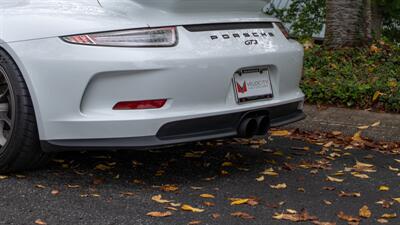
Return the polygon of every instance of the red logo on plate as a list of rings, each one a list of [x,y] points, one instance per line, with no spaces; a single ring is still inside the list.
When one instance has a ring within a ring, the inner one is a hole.
[[[246,93],[247,91],[247,85],[245,81],[242,86],[240,84],[236,82],[237,88],[238,93]]]

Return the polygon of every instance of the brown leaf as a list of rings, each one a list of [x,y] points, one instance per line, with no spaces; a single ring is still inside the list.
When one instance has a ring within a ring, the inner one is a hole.
[[[286,136],[290,135],[290,132],[287,130],[274,130],[272,131],[271,132],[271,136],[277,136],[279,137]]]
[[[71,189],[75,189],[80,188],[80,185],[68,184],[67,187]]]
[[[382,223],[380,224],[385,224],[390,222],[386,219],[380,218],[376,220],[378,221],[376,222]]]
[[[167,184],[168,185],[164,185],[160,187],[161,190],[167,192],[174,192],[180,189],[178,187],[177,185],[173,185]]]
[[[164,212],[150,212],[146,214],[147,216],[156,217],[168,217],[172,215],[172,212],[168,211]]]
[[[0,180],[3,180],[8,179],[8,176],[0,175]]]
[[[280,220],[288,220],[294,222],[298,222],[311,221],[318,220],[318,218],[314,216],[309,215],[309,214],[306,210],[302,210],[302,212],[300,213],[274,213],[276,214],[272,217],[275,219]]]
[[[97,164],[95,168],[96,170],[107,171],[112,169],[112,167],[104,164],[99,164],[98,165]]]
[[[372,214],[368,207],[369,206],[364,205],[363,207],[359,209],[359,216],[365,218],[370,218]]]
[[[213,213],[211,216],[214,220],[218,219],[222,216],[221,215],[217,213]]]
[[[325,190],[332,191],[336,190],[336,187],[324,187],[321,189]]]
[[[332,202],[327,200],[323,200],[323,202],[327,205],[332,205]]]
[[[313,221],[312,223],[315,225],[336,225],[336,223],[334,222],[327,222]]]
[[[360,218],[359,217],[355,217],[350,215],[346,215],[343,211],[340,211],[337,215],[339,218],[345,221],[350,222],[360,222]]]
[[[44,189],[47,187],[45,186],[40,184],[36,184],[35,187],[40,189]]]
[[[235,212],[230,214],[232,215],[230,216],[238,217],[244,219],[255,219],[255,217],[250,215],[250,214],[243,212]]]
[[[181,209],[185,211],[189,211],[198,213],[203,212],[204,212],[204,209],[195,208],[187,204],[183,204],[185,205],[182,205]]]
[[[136,195],[132,192],[121,192],[121,194],[120,192],[121,196],[132,196]]]
[[[344,181],[344,179],[334,178],[336,177],[327,176],[327,180],[332,182],[336,182],[340,183]]]
[[[215,206],[215,203],[206,201],[202,203],[204,204],[203,205],[210,207]]]
[[[357,192],[352,192],[348,193],[343,191],[340,191],[338,195],[341,197],[361,197],[361,193]]]
[[[35,222],[35,224],[40,225],[46,225],[48,224],[44,221],[40,219],[37,219]]]
[[[189,225],[197,225],[203,223],[200,221],[192,221],[187,224]]]
[[[259,202],[257,200],[253,199],[249,199],[247,202],[248,205],[254,206],[259,204]]]

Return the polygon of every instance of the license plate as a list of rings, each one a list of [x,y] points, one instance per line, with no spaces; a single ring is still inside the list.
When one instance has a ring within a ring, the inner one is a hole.
[[[250,70],[245,70],[234,74],[233,81],[234,85],[234,89],[238,103],[242,103],[250,101],[260,100],[265,99],[269,99],[273,98],[273,93],[272,86],[269,73],[266,69],[262,70],[258,69],[252,69]]]

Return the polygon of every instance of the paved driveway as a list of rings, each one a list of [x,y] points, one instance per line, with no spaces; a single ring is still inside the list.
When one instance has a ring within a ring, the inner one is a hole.
[[[353,221],[360,220],[359,224],[378,224],[377,219],[388,224],[400,224],[400,203],[392,198],[400,198],[400,177],[396,168],[400,168],[399,156],[387,155],[372,151],[335,149],[331,147],[326,151],[321,151],[322,147],[282,138],[275,138],[266,146],[259,142],[247,143],[243,142],[237,143],[215,142],[157,151],[124,152],[76,153],[61,154],[46,170],[0,177],[0,224],[46,224],[136,224],[174,224],[227,224],[231,225],[242,224],[324,224],[322,222],[332,222],[327,224],[348,224],[346,220]],[[163,217],[152,217],[145,214],[150,212],[165,214],[171,216]],[[359,217],[359,209],[366,205],[369,210],[362,210],[366,217],[371,213],[369,218]],[[186,208],[200,212],[184,211],[181,204],[187,204]],[[161,203],[164,199],[171,202]],[[301,220],[294,223],[290,220]]]

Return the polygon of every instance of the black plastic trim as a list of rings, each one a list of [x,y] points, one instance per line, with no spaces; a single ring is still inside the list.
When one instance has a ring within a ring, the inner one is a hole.
[[[252,29],[273,28],[273,24],[270,22],[244,22],[240,23],[220,23],[208,24],[188,25],[184,25],[183,27],[187,30],[191,32],[201,32],[208,31],[229,30],[235,30]]]

